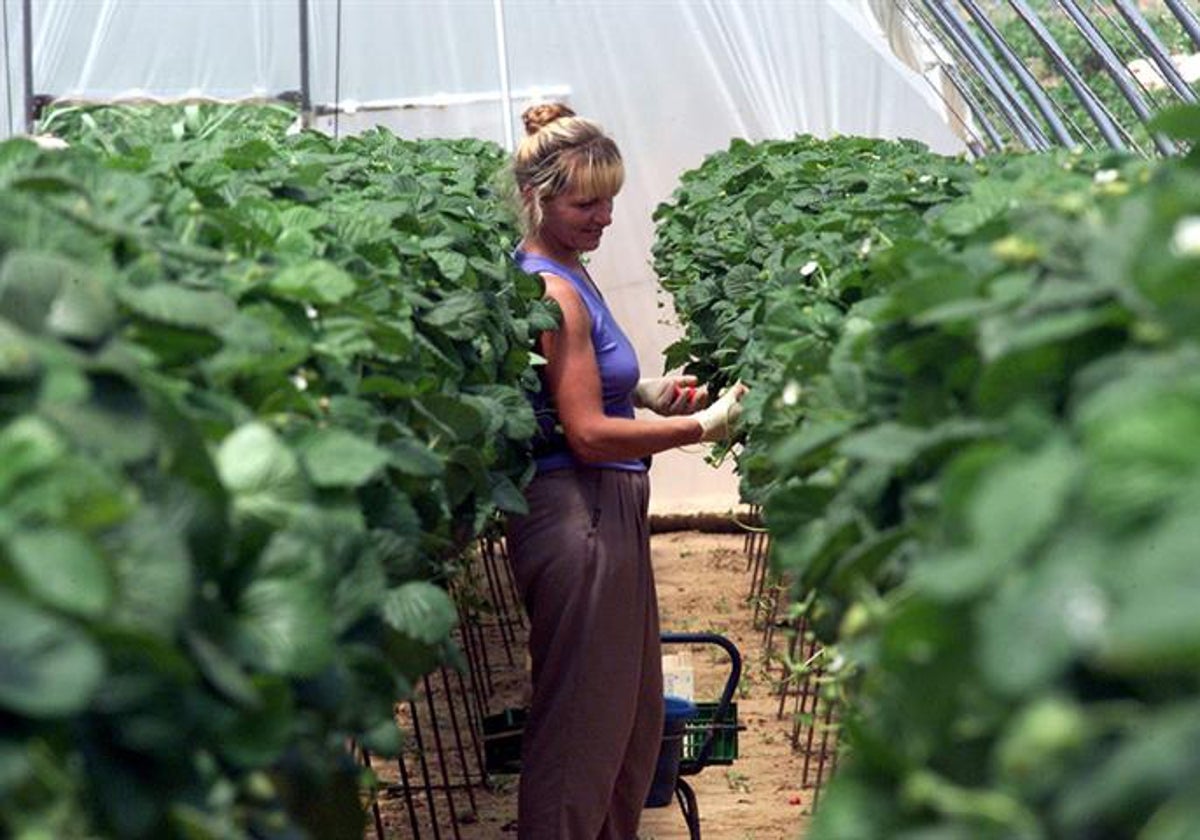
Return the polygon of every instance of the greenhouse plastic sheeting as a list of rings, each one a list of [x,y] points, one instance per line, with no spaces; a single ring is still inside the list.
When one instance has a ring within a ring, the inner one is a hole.
[[[593,272],[637,347],[646,375],[660,374],[662,351],[679,333],[650,265],[653,208],[670,197],[681,173],[737,137],[756,140],[804,133],[912,137],[948,153],[964,149],[944,118],[942,103],[928,83],[893,54],[867,0],[341,0],[310,0],[311,94],[316,104],[342,103],[342,113],[316,121],[322,131],[354,132],[379,122],[406,136],[479,136],[507,144],[520,127],[519,112],[534,100],[560,99],[603,124],[621,144],[629,173],[612,226],[592,263]],[[300,90],[298,3],[293,0],[34,0],[33,5],[33,66],[36,93],[101,100],[130,96],[234,98]],[[699,456],[693,453],[666,453],[655,459],[653,507],[664,512],[727,510],[736,504],[736,481],[729,468],[713,471]],[[17,132],[23,125],[20,0],[4,1],[8,93],[4,125]]]

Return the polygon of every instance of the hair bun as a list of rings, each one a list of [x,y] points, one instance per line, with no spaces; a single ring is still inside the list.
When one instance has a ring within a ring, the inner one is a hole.
[[[551,102],[531,106],[522,113],[522,118],[527,135],[534,135],[542,128],[560,118],[576,116],[575,112],[564,103]]]

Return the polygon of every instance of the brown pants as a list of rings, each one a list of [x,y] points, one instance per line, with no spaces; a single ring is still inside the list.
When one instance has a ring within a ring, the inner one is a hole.
[[[649,553],[647,474],[605,469],[582,468],[553,471],[536,477],[526,492],[530,514],[509,519],[507,541],[514,572],[531,623],[530,648],[533,671],[533,699],[524,735],[518,809],[519,840],[633,840],[651,782],[662,738],[664,710],[657,601]]]

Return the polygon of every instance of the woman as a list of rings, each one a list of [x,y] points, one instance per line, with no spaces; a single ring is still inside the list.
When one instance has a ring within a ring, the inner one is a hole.
[[[507,538],[515,575],[530,621],[533,697],[524,735],[518,819],[520,840],[632,840],[651,783],[662,736],[664,710],[656,596],[649,555],[647,456],[677,446],[724,438],[736,414],[743,389],[737,385],[711,406],[692,376],[640,380],[634,349],[614,319],[580,258],[599,246],[624,176],[619,150],[594,122],[579,118],[565,105],[542,105],[525,111],[526,136],[515,154],[513,168],[525,234],[514,256],[522,270],[540,275],[562,314],[561,326],[540,336],[542,392],[532,396],[541,433],[535,449],[538,470],[526,493],[530,513],[509,519]],[[635,419],[634,407],[650,408],[667,419]]]

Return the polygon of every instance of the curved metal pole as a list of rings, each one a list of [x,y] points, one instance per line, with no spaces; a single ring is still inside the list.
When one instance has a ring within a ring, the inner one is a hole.
[[[996,27],[974,0],[958,0],[978,27],[982,30],[1031,98],[1039,111],[1046,120],[1058,141],[1068,148],[1077,148],[1080,144],[1074,138],[1058,115],[1055,105],[1021,59],[1012,49]]]
[[[1036,149],[1048,149],[1051,145],[1034,114],[1029,108],[991,53],[953,9],[948,0],[932,0],[943,12],[947,21],[956,29],[964,40],[979,57],[987,69],[993,85],[998,88],[1012,105],[1016,114],[1021,118],[1022,124],[1034,139]]]
[[[1007,79],[1001,81],[995,78],[989,66],[979,53],[984,51],[978,43],[973,44],[962,32],[961,22],[949,14],[940,0],[923,0],[924,4],[938,25],[984,82],[1001,112],[1022,144],[1031,149],[1045,149],[1048,145],[1044,137],[1028,125],[1006,92]]]
[[[977,107],[969,92],[965,90],[961,79],[951,72],[952,68],[939,60],[938,67],[962,97],[968,111],[979,122],[988,138],[996,149],[1003,149],[1003,141],[983,112]],[[965,115],[961,114],[949,100],[945,93],[923,72],[922,77],[942,101],[948,111],[963,127],[970,137],[967,141],[967,147],[974,157],[979,157],[988,152],[987,146],[976,130],[969,124]],[[918,20],[914,20],[914,13],[906,2],[897,4],[897,10],[915,35],[923,42],[933,55],[938,55],[938,49],[931,42],[925,26]]]
[[[988,103],[977,96],[973,85],[960,70],[957,57],[952,55],[950,61],[942,59],[941,52],[953,52],[942,40],[934,44],[930,39],[935,37],[938,29],[937,23],[930,20],[928,10],[920,7],[913,0],[899,7],[912,27],[917,31],[932,53],[939,57],[940,67],[952,85],[962,96],[969,110],[979,122],[985,134],[995,150],[1002,151],[1008,146],[1008,142],[1002,135],[989,115],[991,109]],[[980,145],[986,152],[986,147],[981,141]]]
[[[1010,5],[1032,31],[1061,72],[1089,115],[1096,124],[1105,140],[1112,148],[1123,150],[1127,147],[1119,134],[1116,124],[1103,110],[1099,99],[1086,83],[1078,71],[1049,31],[1037,15],[1024,0],[1009,0]]]
[[[1165,4],[1179,21],[1190,38],[1197,50],[1200,50],[1200,20],[1188,6],[1180,0],[1164,0]]]
[[[1196,94],[1183,78],[1171,60],[1166,47],[1138,10],[1127,0],[1113,0],[1114,4],[1133,30],[1168,83],[1180,98],[1189,103],[1197,102]]]
[[[1004,140],[974,96],[955,68],[948,66],[942,68],[951,82],[963,97],[974,116],[978,120],[983,131],[987,136],[992,146],[997,150],[1002,150],[1005,146]]]
[[[1140,120],[1144,123],[1149,121],[1153,115],[1153,111],[1132,83],[1132,75],[1100,31],[1079,7],[1074,0],[1058,0],[1059,4],[1072,20],[1092,49],[1097,55],[1122,94],[1132,107]],[[1152,138],[1159,151],[1165,155],[1173,155],[1178,151],[1173,143],[1162,134],[1155,134]]]

